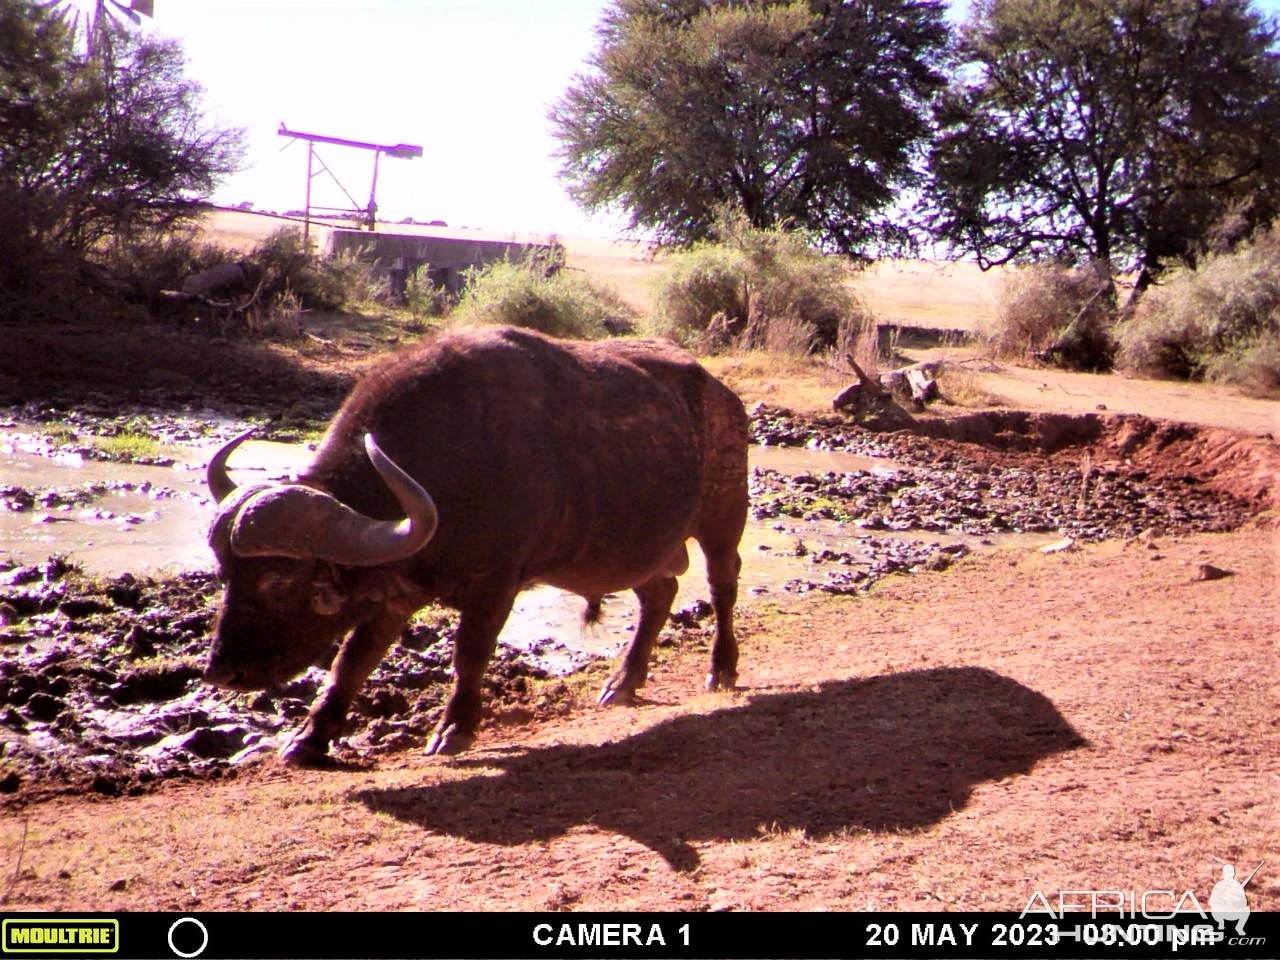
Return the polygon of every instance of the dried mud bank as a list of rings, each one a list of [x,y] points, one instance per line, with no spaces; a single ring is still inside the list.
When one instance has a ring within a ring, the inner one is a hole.
[[[1172,534],[1233,529],[1276,508],[1280,461],[1274,441],[1129,417],[1061,417],[997,414],[935,422],[918,433],[872,434],[838,418],[805,419],[762,406],[751,417],[755,442],[846,451],[887,461],[882,470],[788,474],[757,467],[752,475],[752,509],[756,519],[781,525],[794,519],[832,524],[845,533],[841,549],[797,547],[811,566],[811,574],[782,584],[788,592],[860,593],[892,573],[943,569],[974,546],[1009,533],[1051,532],[1081,541],[1131,537],[1150,531]],[[241,763],[270,753],[305,714],[324,676],[315,668],[280,691],[237,695],[211,689],[198,679],[219,589],[211,574],[90,579],[55,557],[43,564],[0,567],[0,790],[16,803],[67,790],[90,790],[109,795],[143,791],[170,777],[232,777]],[[378,669],[356,703],[348,736],[336,745],[340,761],[364,765],[387,751],[421,746],[429,733],[448,687],[452,616],[435,612],[419,620]],[[486,678],[492,710],[522,716],[560,707],[567,692],[527,656],[505,650]],[[663,643],[705,644],[709,638],[708,605],[698,604],[675,613]],[[209,435],[199,426],[178,425],[199,440]],[[15,495],[16,510],[32,507]]]
[[[989,465],[1040,463],[1060,470],[1073,463],[1079,469],[1106,469],[1124,474],[1135,482],[1204,487],[1240,506],[1248,515],[1280,509],[1280,445],[1272,434],[1253,435],[1215,427],[1205,427],[1129,414],[1066,414],[1017,411],[988,411],[947,418],[919,419],[914,429],[883,433],[861,430],[842,417],[800,418],[783,409],[757,405],[752,412],[753,439],[758,443],[847,451],[888,458],[919,467],[940,467],[963,470],[966,464]]]

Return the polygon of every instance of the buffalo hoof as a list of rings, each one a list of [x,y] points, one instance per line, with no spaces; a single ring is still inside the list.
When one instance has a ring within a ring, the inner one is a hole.
[[[736,687],[737,676],[735,672],[725,671],[710,672],[706,678],[706,689],[713,692],[718,690],[731,691]]]
[[[610,681],[603,688],[598,698],[598,706],[632,706],[635,702],[635,691],[629,688]]]
[[[598,698],[598,706],[633,706],[636,701],[636,690],[644,684],[646,678],[642,675],[638,680],[629,675],[625,667],[620,667],[605,683]]]
[[[425,749],[426,755],[454,755],[467,751],[474,743],[476,738],[475,734],[463,732],[455,725],[451,724],[436,731],[431,738]]]
[[[290,741],[280,752],[280,757],[285,764],[294,767],[319,767],[324,766],[331,762],[326,747],[317,745],[309,741],[296,739]]]

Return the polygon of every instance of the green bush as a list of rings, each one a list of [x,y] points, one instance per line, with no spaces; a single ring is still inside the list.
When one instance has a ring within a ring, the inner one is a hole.
[[[468,272],[462,298],[450,315],[450,325],[510,325],[532,329],[557,337],[575,339],[593,339],[629,331],[633,326],[633,314],[616,296],[591,284],[579,274],[564,269],[548,275],[539,265],[501,261]]]
[[[417,320],[439,319],[447,316],[454,305],[455,298],[444,285],[432,281],[429,264],[423,264],[409,274],[405,280],[404,299],[405,305]]]
[[[1111,368],[1115,346],[1110,333],[1115,317],[1114,285],[1108,272],[1101,266],[1072,267],[1058,262],[1046,262],[1025,266],[1006,276],[1001,285],[996,319],[985,335],[994,352],[1000,356],[1039,360],[1069,369],[1084,370],[1103,370]]]
[[[354,252],[347,252],[331,258],[318,256],[308,249],[297,227],[286,227],[276,231],[258,244],[245,259],[251,283],[259,288],[262,298],[277,298],[287,293],[296,297],[301,309],[337,310],[346,306],[387,302],[390,296],[389,285],[375,263]]]
[[[846,263],[814,248],[803,234],[781,227],[764,230],[748,226],[739,218],[723,218],[719,230],[720,242],[700,244],[672,256],[656,292],[649,331],[687,344],[713,348],[734,343],[750,348],[779,348],[811,352],[836,346],[842,324],[863,311],[847,285]]]
[[[1118,331],[1121,365],[1146,374],[1228,383],[1271,394],[1280,393],[1280,225],[1234,251],[1206,257],[1195,269],[1180,268],[1145,295],[1132,316]]]

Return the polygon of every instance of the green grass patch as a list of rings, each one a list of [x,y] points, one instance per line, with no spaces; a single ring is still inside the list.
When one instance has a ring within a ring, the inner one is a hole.
[[[133,431],[125,431],[115,435],[89,438],[89,442],[107,459],[125,462],[132,462],[152,460],[165,456],[165,448],[154,437]]]

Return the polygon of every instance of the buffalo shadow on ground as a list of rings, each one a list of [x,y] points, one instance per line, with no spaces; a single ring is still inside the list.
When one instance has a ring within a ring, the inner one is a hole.
[[[513,845],[550,840],[584,824],[626,835],[658,852],[676,869],[691,870],[700,863],[692,842],[744,840],[758,836],[762,829],[802,830],[816,840],[847,830],[895,831],[927,828],[965,807],[976,784],[1030,772],[1039,760],[1086,744],[1046,697],[988,669],[962,667],[929,669],[828,683],[802,692],[753,693],[747,702],[706,715],[681,715],[626,739],[600,745],[554,746],[453,760],[453,764],[475,767],[478,775],[464,780],[406,788],[361,790],[353,795],[370,809],[435,832],[479,842]]]

